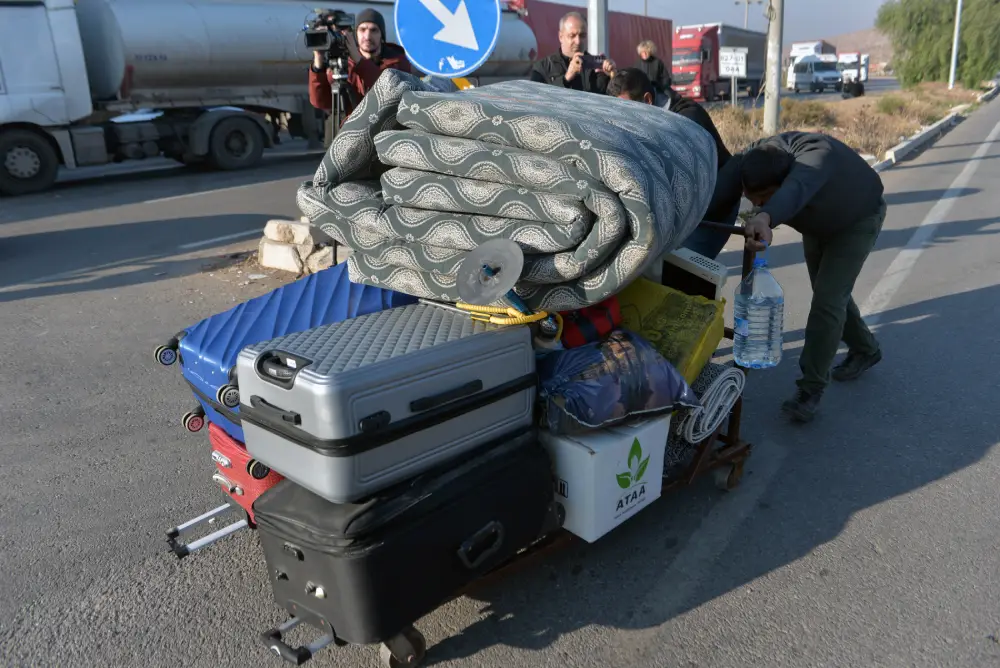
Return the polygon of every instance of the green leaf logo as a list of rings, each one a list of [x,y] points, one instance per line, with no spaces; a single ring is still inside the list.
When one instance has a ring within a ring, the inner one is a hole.
[[[648,465],[650,457],[649,459],[648,455],[645,460],[644,460],[639,464],[637,472],[634,474],[634,478],[635,482],[641,481],[644,474]]]
[[[628,489],[631,485],[631,474],[628,472],[616,474],[617,482],[620,488],[624,489]]]
[[[635,438],[631,447],[628,457],[628,466],[631,471],[635,471],[638,464],[642,457],[643,452],[640,443],[637,438]]]

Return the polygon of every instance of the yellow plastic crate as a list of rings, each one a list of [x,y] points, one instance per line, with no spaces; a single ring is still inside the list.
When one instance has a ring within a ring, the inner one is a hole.
[[[664,358],[671,362],[690,384],[695,380],[713,355],[724,335],[724,316],[725,300],[717,301],[700,296],[693,296],[640,277],[618,295],[622,316],[622,326],[640,334],[650,342]]]

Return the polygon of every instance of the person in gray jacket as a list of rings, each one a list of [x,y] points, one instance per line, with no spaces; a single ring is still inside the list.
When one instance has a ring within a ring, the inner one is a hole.
[[[813,294],[800,361],[801,378],[797,381],[798,392],[782,405],[782,410],[796,422],[812,421],[829,380],[844,381],[856,379],[882,359],[881,348],[864,321],[852,295],[855,282],[882,229],[887,210],[881,178],[853,149],[832,137],[820,133],[788,132],[758,141],[732,158],[720,172],[710,210],[725,211],[745,195],[758,210],[745,226],[748,247],[759,250],[771,245],[773,228],[784,224],[802,234],[804,254]],[[849,346],[846,358],[830,372],[841,339]]]

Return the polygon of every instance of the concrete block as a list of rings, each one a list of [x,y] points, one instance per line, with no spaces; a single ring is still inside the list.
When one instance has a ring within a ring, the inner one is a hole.
[[[263,267],[280,270],[296,274],[301,274],[303,270],[303,262],[297,246],[292,244],[277,242],[266,237],[261,239],[258,250],[258,264]]]
[[[308,273],[317,273],[334,265],[334,249],[330,246],[325,246],[317,249],[305,260],[305,266]]]
[[[281,220],[271,220],[265,225],[264,236],[268,239],[277,242],[295,244],[307,244],[312,247],[315,243],[312,226],[308,224],[299,221]]]

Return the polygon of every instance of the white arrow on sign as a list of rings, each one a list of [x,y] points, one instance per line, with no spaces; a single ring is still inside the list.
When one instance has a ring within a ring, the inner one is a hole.
[[[450,12],[444,5],[441,0],[418,0],[443,26],[434,36],[436,40],[471,50],[478,50],[478,42],[475,35],[470,17],[464,0],[460,0],[459,4],[454,13]]]

